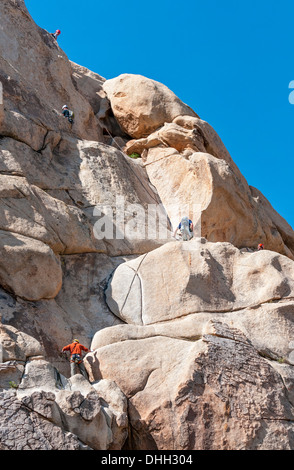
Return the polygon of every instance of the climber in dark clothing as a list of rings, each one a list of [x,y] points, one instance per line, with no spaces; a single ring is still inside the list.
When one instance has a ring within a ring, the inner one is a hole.
[[[70,110],[69,110],[67,105],[64,105],[62,109],[62,114],[67,118],[71,125],[73,125],[74,121],[74,113]]]

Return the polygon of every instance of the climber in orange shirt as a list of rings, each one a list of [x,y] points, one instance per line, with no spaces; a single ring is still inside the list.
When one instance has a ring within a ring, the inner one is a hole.
[[[83,364],[82,353],[82,351],[88,352],[91,350],[79,343],[78,339],[74,339],[73,343],[70,344],[64,347],[63,346],[62,353],[63,353],[67,351],[70,351],[71,359],[70,358],[71,372],[71,376],[75,375],[76,371],[76,365],[80,371],[81,374],[86,378],[88,378],[87,375],[85,368]]]

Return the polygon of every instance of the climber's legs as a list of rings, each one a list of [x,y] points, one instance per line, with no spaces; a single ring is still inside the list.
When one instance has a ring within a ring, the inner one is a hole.
[[[192,237],[192,235],[189,229],[187,228],[189,227],[182,226],[180,230],[181,230],[182,238],[183,241],[189,241]]]
[[[74,363],[76,362],[71,362],[70,365],[71,372],[71,376],[75,375],[80,372],[86,379],[88,379],[87,372],[86,372],[84,364],[82,362],[79,364]]]

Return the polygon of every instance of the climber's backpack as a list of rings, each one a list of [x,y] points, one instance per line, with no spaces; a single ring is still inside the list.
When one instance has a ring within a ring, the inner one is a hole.
[[[189,217],[183,217],[181,221],[181,229],[185,227],[186,228],[189,230],[190,230],[190,222],[188,218]]]

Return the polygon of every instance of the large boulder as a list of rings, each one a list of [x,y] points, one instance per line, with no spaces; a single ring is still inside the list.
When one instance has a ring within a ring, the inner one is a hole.
[[[112,312],[124,321],[131,324],[146,325],[177,318],[196,312],[217,312],[236,311],[275,300],[293,297],[294,289],[294,262],[287,257],[280,255],[268,250],[257,252],[242,252],[229,243],[214,243],[208,242],[204,239],[195,239],[188,242],[173,242],[135,259],[122,264],[115,270],[106,290],[106,297],[107,303]]]
[[[156,81],[140,75],[123,74],[115,78],[108,80],[103,84],[103,88],[107,96],[110,101],[113,112],[122,129],[130,136],[134,138],[139,138],[147,136],[160,127],[166,122],[170,122],[177,117],[182,115],[197,116],[195,112],[190,107],[185,104],[170,90],[164,85]]]
[[[29,184],[26,178],[18,176],[4,175],[0,175],[0,230],[4,230],[11,233],[26,236],[40,241],[47,245],[56,253],[78,253],[95,251],[94,238],[92,234],[92,228],[85,215],[79,208],[72,205],[68,205],[62,201],[52,197],[45,191],[37,186]]]
[[[20,235],[0,230],[0,256],[2,261],[0,265],[0,284],[10,292],[27,300],[31,300],[50,299],[55,297],[61,289],[62,281],[62,270],[59,260],[49,246],[37,240]]]

